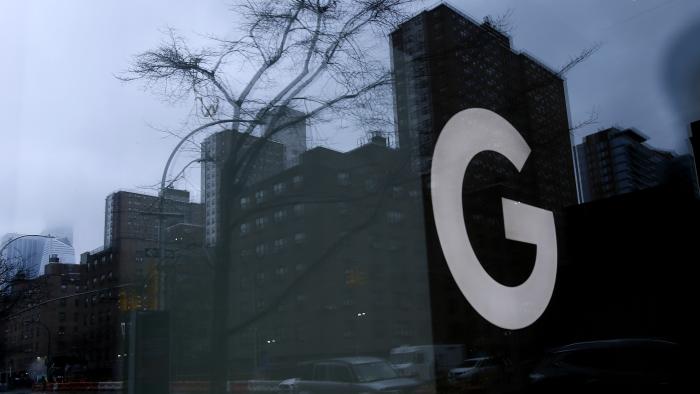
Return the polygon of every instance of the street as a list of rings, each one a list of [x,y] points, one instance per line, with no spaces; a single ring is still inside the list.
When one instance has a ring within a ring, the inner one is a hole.
[[[85,394],[89,393],[96,394],[102,393],[121,394],[123,391],[108,390],[110,391],[59,391],[63,394]],[[55,391],[33,391],[27,387],[23,389],[18,389],[5,392],[3,393],[14,394],[27,394],[34,393],[32,394],[45,393],[52,393]]]

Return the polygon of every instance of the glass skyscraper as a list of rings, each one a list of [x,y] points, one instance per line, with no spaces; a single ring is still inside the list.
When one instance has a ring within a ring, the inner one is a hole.
[[[12,233],[6,234],[0,242],[1,247],[7,245],[2,253],[2,258],[18,271],[22,271],[29,277],[35,277],[44,274],[44,268],[52,255],[56,255],[61,263],[76,263],[75,251],[72,245],[72,235],[64,234],[50,234],[44,231],[44,235],[31,235]]]

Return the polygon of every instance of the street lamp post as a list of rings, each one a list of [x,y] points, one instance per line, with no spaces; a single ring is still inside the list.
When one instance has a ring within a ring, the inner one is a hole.
[[[367,312],[359,312],[355,315],[359,322],[356,326],[357,328],[355,334],[355,353],[358,357],[360,354],[360,341],[362,340],[361,335],[363,332],[363,330],[365,323],[362,323],[367,320]]]
[[[40,321],[38,320],[26,320],[23,324],[28,325],[34,324],[42,326],[46,330],[47,338],[47,350],[45,362],[46,370],[46,374],[47,380],[50,380],[50,373],[49,375],[50,370],[51,350],[51,333],[49,327]]]

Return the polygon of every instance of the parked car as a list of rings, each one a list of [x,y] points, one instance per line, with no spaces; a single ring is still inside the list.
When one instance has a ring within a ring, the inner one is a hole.
[[[302,365],[301,376],[279,382],[278,389],[280,393],[291,394],[300,393],[308,394],[325,393],[352,394],[376,392],[393,393],[412,393],[419,389],[422,384],[417,380],[412,378],[400,377],[392,367],[383,359],[372,357],[346,357],[309,362]]]
[[[9,377],[6,385],[6,390],[11,390],[24,388],[28,388],[32,387],[33,382],[29,374],[25,373],[20,373],[22,374],[17,374]]]
[[[460,367],[451,369],[448,374],[448,383],[453,386],[460,386],[473,388],[477,386],[481,387],[495,381],[504,373],[505,367],[504,363],[501,359],[493,357],[478,357],[465,360]]]
[[[673,392],[680,388],[680,380],[687,365],[683,359],[680,347],[673,342],[651,339],[616,339],[572,344],[554,349],[548,353],[530,375],[530,388],[533,393],[566,392],[629,392],[633,389],[638,392]]]

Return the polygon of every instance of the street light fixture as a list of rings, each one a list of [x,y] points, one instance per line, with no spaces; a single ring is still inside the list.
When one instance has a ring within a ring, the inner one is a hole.
[[[51,333],[49,327],[37,319],[35,320],[25,320],[23,323],[26,325],[30,325],[34,324],[42,326],[46,330],[47,336],[47,350],[45,362],[47,379],[48,381],[50,378],[50,373],[49,375],[50,370],[51,348]],[[41,358],[37,356],[37,360]]]

